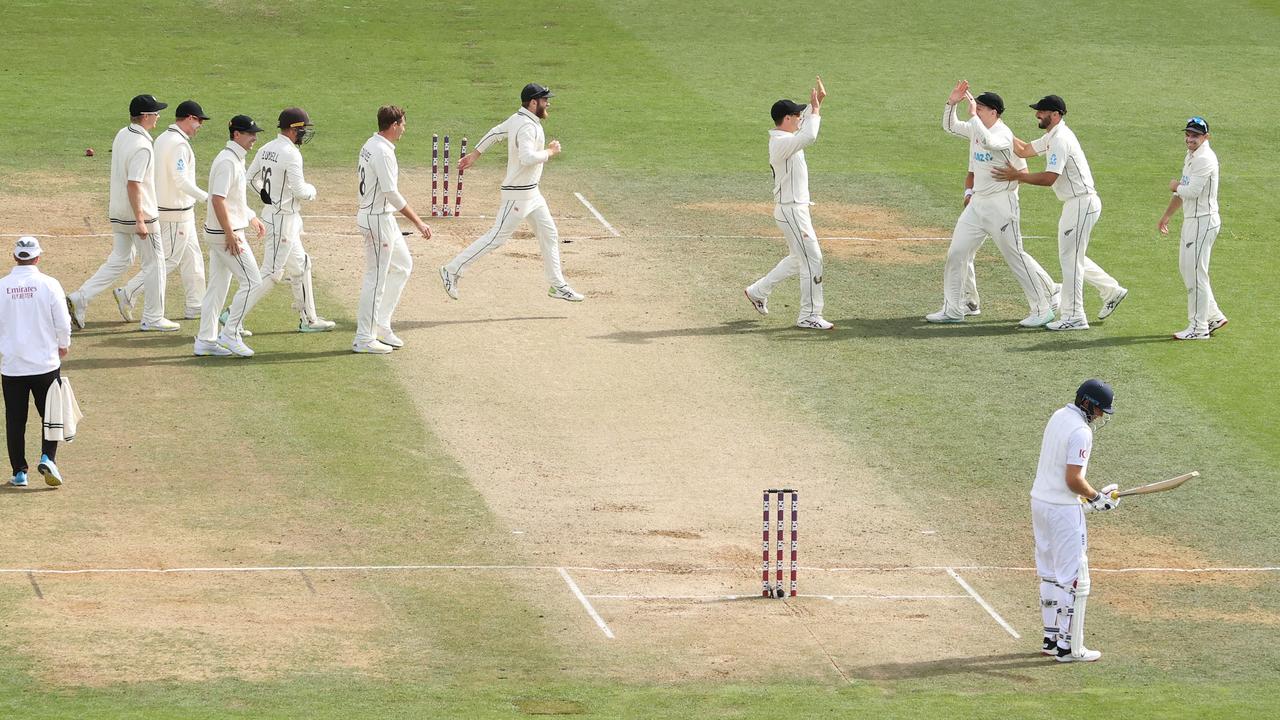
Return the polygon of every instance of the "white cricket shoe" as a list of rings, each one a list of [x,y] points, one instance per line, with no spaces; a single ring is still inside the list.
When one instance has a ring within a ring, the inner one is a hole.
[[[1208,323],[1208,330],[1210,334],[1212,334],[1227,325],[1229,321],[1225,316],[1216,320],[1213,320]]]
[[[245,344],[240,336],[228,336],[223,334],[218,337],[217,344],[228,351],[232,354],[239,357],[250,357],[254,355],[254,351]]]
[[[1064,663],[1077,662],[1094,662],[1100,659],[1103,654],[1099,651],[1082,648],[1082,652],[1078,655],[1073,654],[1070,649],[1059,646],[1057,650],[1056,661]]]
[[[352,345],[352,350],[354,353],[367,354],[389,354],[394,351],[392,347],[376,339],[366,342],[355,341]]]
[[[1172,337],[1177,340],[1206,340],[1211,339],[1211,333],[1197,331],[1190,327],[1179,332],[1174,333]]]
[[[1098,319],[1104,319],[1114,312],[1119,305],[1127,296],[1128,292],[1126,288],[1121,288],[1118,293],[1105,300],[1103,305],[1098,314]]]
[[[87,306],[82,297],[76,292],[66,296],[67,307],[72,320],[75,325],[78,329],[84,329],[86,325]]]
[[[964,314],[966,316],[977,316],[981,314],[979,303],[967,301],[965,304],[966,308]]]
[[[140,330],[144,332],[172,332],[180,329],[181,327],[178,323],[163,317],[153,322],[143,321],[140,325]]]
[[[1055,318],[1055,312],[1051,310],[1043,315],[1037,315],[1033,313],[1019,322],[1019,327],[1030,328],[1035,328],[1044,326],[1052,322]]]
[[[404,347],[405,343],[389,328],[378,328],[376,332],[376,340],[394,349],[398,349]]]
[[[336,326],[335,322],[317,316],[314,320],[309,321],[301,320],[298,327],[298,332],[303,333],[308,333],[327,332],[333,330]]]
[[[1080,330],[1085,330],[1089,329],[1088,323],[1082,320],[1069,320],[1063,319],[1047,323],[1043,326],[1048,330],[1053,331]]]
[[[551,286],[548,291],[548,296],[555,299],[560,299],[572,302],[580,302],[585,300],[585,296],[572,289],[568,284],[557,286]]]
[[[942,310],[926,315],[924,319],[928,322],[933,323],[942,323],[947,324],[956,323],[960,323],[964,321],[963,316],[959,317],[950,316]]]
[[[769,312],[767,305],[767,298],[760,298],[752,295],[749,289],[744,289],[744,295],[752,305],[755,310],[762,316],[767,316]]]
[[[124,289],[122,288],[116,288],[113,292],[121,316],[125,322],[134,322],[133,310],[133,306]]]
[[[797,320],[796,327],[807,329],[830,330],[834,328],[834,324],[827,321],[820,316],[814,315]]]
[[[216,342],[205,341],[197,338],[194,343],[193,355],[198,356],[216,356],[223,357],[231,355],[231,351],[223,347]]]
[[[443,285],[444,290],[451,299],[458,300],[458,287],[459,275],[450,273],[446,267],[442,266],[439,272]]]

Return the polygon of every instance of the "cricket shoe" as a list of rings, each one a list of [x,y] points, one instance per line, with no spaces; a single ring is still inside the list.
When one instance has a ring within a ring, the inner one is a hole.
[[[223,310],[219,316],[218,320],[220,325],[224,327],[226,326],[229,316],[229,308]],[[252,337],[253,333],[247,329],[242,327],[240,333],[242,337]]]
[[[127,294],[123,288],[118,288],[113,291],[113,295],[115,299],[121,316],[125,322],[134,322],[133,310],[133,306]]]
[[[201,315],[201,308],[197,307],[197,308],[185,308],[183,319],[188,320],[200,319]]]
[[[198,356],[214,356],[223,357],[231,355],[231,351],[223,347],[216,342],[211,342],[203,340],[197,338],[194,343],[193,355]]]
[[[1201,332],[1189,327],[1172,335],[1175,340],[1206,340],[1211,339],[1211,333],[1207,331]]]
[[[399,349],[403,347],[405,343],[389,328],[379,328],[376,333],[376,340],[394,349]]]
[[[1100,310],[1098,314],[1098,320],[1104,319],[1114,312],[1119,305],[1127,296],[1128,292],[1126,288],[1121,288],[1116,294],[1104,301],[1104,305]]]
[[[1043,326],[1048,330],[1053,331],[1082,330],[1090,329],[1088,323],[1083,320],[1069,320],[1063,319],[1047,323]]]
[[[830,330],[834,328],[834,324],[827,321],[820,316],[814,315],[797,320],[796,327],[807,329]]]
[[[572,302],[580,302],[585,300],[585,296],[575,291],[566,284],[558,286],[551,286],[548,291],[548,296],[555,299],[560,299]]]
[[[27,472],[23,471],[17,471],[14,475],[10,483],[11,486],[18,487],[26,487],[28,484]]]
[[[964,321],[963,316],[959,317],[949,316],[945,311],[942,310],[926,315],[924,319],[930,323],[936,323],[949,324],[960,323]]]
[[[153,322],[143,321],[140,325],[140,330],[144,332],[172,332],[180,329],[181,327],[178,323],[163,317]]]
[[[335,322],[317,316],[313,321],[300,320],[298,328],[298,332],[303,333],[308,333],[327,332],[333,330],[336,326]]]
[[[1025,328],[1035,328],[1044,326],[1054,321],[1056,315],[1052,310],[1043,315],[1032,314],[1020,321],[1019,326]]]
[[[353,353],[366,354],[389,354],[394,351],[392,347],[376,339],[371,341],[363,342],[359,341],[353,342],[352,349]]]
[[[1226,326],[1229,321],[1225,316],[1219,319],[1208,322],[1208,330],[1211,335],[1218,330]]]
[[[73,322],[78,329],[84,329],[86,325],[87,306],[83,299],[79,299],[78,293],[72,293],[66,297],[67,308]]]
[[[223,334],[218,337],[217,344],[228,351],[232,354],[239,357],[250,357],[254,355],[254,351],[245,344],[239,335],[231,336]]]
[[[759,314],[763,316],[767,316],[769,312],[767,305],[767,298],[759,298],[752,295],[748,289],[744,290],[744,295]]]
[[[979,304],[975,302],[966,302],[965,304],[966,308],[964,314],[966,316],[979,316],[981,312]]]
[[[1077,662],[1094,662],[1100,659],[1102,655],[1101,651],[1091,650],[1086,648],[1082,648],[1082,652],[1078,655],[1073,654],[1070,648],[1066,648],[1058,646],[1056,652],[1056,661],[1064,663]]]
[[[1056,657],[1058,651],[1056,639],[1047,637],[1043,638],[1041,654],[1047,656]]]
[[[38,466],[38,470],[44,478],[47,485],[54,487],[62,485],[63,481],[62,477],[55,463],[46,455],[42,455]]]
[[[459,275],[450,273],[446,267],[442,266],[439,272],[443,285],[443,289],[450,298],[455,300],[459,300],[458,287]]]

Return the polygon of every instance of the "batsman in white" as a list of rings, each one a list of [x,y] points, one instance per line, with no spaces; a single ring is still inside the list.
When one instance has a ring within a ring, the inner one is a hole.
[[[1087,533],[1084,512],[1113,510],[1120,501],[1109,496],[1117,487],[1114,483],[1096,491],[1085,477],[1093,441],[1093,423],[1113,412],[1114,393],[1108,383],[1090,378],[1078,388],[1074,402],[1054,411],[1044,431],[1037,470],[1031,493],[1032,523],[1044,629],[1042,654],[1054,657],[1060,662],[1094,662],[1102,656],[1099,651],[1087,649],[1084,644],[1085,612],[1091,586],[1087,558]]]
[[[179,270],[185,297],[184,319],[195,319],[200,317],[200,307],[205,290],[205,279],[203,257],[195,225],[195,203],[207,201],[208,193],[197,186],[195,156],[190,141],[209,118],[195,100],[185,100],[175,110],[175,122],[157,137],[154,143],[156,161],[155,179],[159,216],[159,232],[165,257],[164,272],[166,276],[175,270]],[[128,323],[132,321],[135,300],[146,279],[144,271],[138,273],[122,288],[118,288],[113,292],[122,316]]]
[[[797,328],[829,330],[835,326],[822,317],[824,305],[822,255],[811,219],[807,164],[803,150],[817,141],[820,124],[820,107],[827,94],[821,78],[817,77],[807,107],[787,99],[777,100],[770,109],[775,126],[769,133],[769,160],[774,180],[773,192],[775,201],[774,220],[786,239],[790,253],[767,274],[745,289],[745,296],[760,315],[768,315],[767,300],[774,287],[783,280],[799,274],[801,299]]]
[[[336,324],[317,315],[312,280],[312,260],[301,243],[302,220],[299,214],[301,201],[316,199],[316,188],[305,180],[302,155],[299,148],[314,136],[313,125],[306,111],[298,107],[283,109],[278,118],[279,135],[259,148],[248,170],[249,182],[264,204],[262,218],[267,231],[261,268],[262,283],[249,298],[247,313],[282,280],[287,280],[292,288],[294,298],[292,307],[299,313],[298,331],[305,333],[331,331]]]
[[[250,116],[236,114],[228,123],[229,140],[212,161],[208,186],[210,197],[204,236],[209,255],[208,285],[202,304],[200,328],[194,343],[194,355],[251,357],[254,351],[242,341],[242,326],[250,295],[261,283],[259,268],[244,232],[251,226],[260,238],[265,234],[265,227],[248,205],[246,197],[247,179],[244,160],[262,130]],[[238,287],[223,327],[219,330],[219,311],[226,299],[232,277],[237,280]]]
[[[965,298],[974,256],[986,237],[990,235],[1022,288],[1031,313],[1018,324],[1023,327],[1039,327],[1055,319],[1051,301],[1056,285],[1039,264],[1023,249],[1017,183],[996,181],[989,172],[994,168],[1008,165],[1025,170],[1027,162],[1013,153],[1013,133],[1001,120],[1005,102],[994,92],[984,92],[975,99],[968,94],[969,82],[961,80],[951,92],[943,111],[942,126],[947,133],[969,140],[969,169],[974,178],[973,194],[956,224],[944,267],[944,302],[941,310],[926,316],[928,323],[960,323],[970,310]],[[967,98],[971,118],[961,123],[956,113],[956,104]]]
[[[539,242],[544,268],[544,279],[549,283],[548,296],[577,303],[586,299],[568,285],[563,275],[559,249],[558,231],[548,206],[539,189],[539,183],[545,164],[562,151],[558,139],[546,144],[542,122],[549,114],[549,99],[555,95],[547,88],[536,83],[529,83],[521,91],[521,108],[504,122],[493,128],[477,143],[473,152],[463,157],[458,164],[459,173],[469,169],[488,148],[499,141],[508,141],[508,159],[506,175],[500,189],[501,202],[494,226],[439,270],[445,292],[453,299],[458,299],[458,285],[460,277],[472,263],[507,242],[517,227],[526,220],[530,223]]]
[[[432,232],[398,190],[398,165],[394,147],[406,130],[405,111],[394,105],[378,108],[377,119],[379,130],[363,145],[358,158],[358,211],[356,220],[364,242],[366,266],[357,308],[357,327],[352,349],[355,353],[387,354],[405,344],[391,329],[391,319],[412,270],[412,257],[394,216],[398,212],[410,221],[424,238],[430,239]]]
[[[1063,290],[1058,319],[1043,326],[1050,330],[1083,330],[1089,327],[1083,304],[1083,284],[1087,282],[1098,290],[1104,302],[1097,319],[1107,318],[1126,297],[1128,291],[1086,255],[1092,230],[1100,216],[1102,205],[1096,191],[1090,168],[1078,139],[1062,118],[1066,113],[1066,104],[1058,95],[1048,95],[1033,105],[1039,128],[1047,131],[1043,136],[1028,144],[1015,139],[1015,153],[1023,159],[1048,153],[1045,171],[1033,174],[1007,165],[993,170],[991,174],[998,180],[1052,187],[1058,199],[1064,203],[1058,229],[1058,240]]]
[[[175,331],[181,326],[164,317],[165,276],[163,247],[157,230],[158,210],[154,171],[154,145],[149,132],[156,126],[160,111],[168,106],[151,95],[137,95],[130,102],[131,123],[116,134],[112,147],[109,211],[109,218],[113,231],[113,248],[105,262],[80,288],[67,296],[68,309],[76,326],[84,329],[88,303],[98,294],[115,284],[132,265],[135,253],[141,258],[144,278],[145,298],[141,329],[145,331]]]
[[[1179,266],[1186,287],[1189,325],[1172,336],[1179,340],[1206,340],[1229,322],[1219,308],[1209,282],[1208,269],[1212,248],[1221,227],[1217,197],[1219,174],[1219,164],[1215,153],[1209,145],[1209,128],[1204,118],[1198,116],[1188,119],[1183,136],[1187,150],[1181,177],[1169,182],[1173,196],[1158,224],[1160,233],[1168,235],[1168,224],[1173,215],[1181,208],[1183,212]]]

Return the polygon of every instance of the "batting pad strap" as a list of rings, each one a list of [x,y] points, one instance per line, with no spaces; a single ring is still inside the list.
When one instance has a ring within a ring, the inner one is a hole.
[[[1042,598],[1041,601],[1041,606],[1045,608],[1050,608],[1057,607],[1059,603],[1056,599]]]

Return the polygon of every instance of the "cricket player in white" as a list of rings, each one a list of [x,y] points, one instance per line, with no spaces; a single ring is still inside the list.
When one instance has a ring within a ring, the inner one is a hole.
[[[248,205],[246,198],[247,177],[244,160],[262,130],[248,115],[236,115],[228,123],[230,139],[211,163],[209,183],[210,205],[205,224],[205,240],[209,254],[208,286],[202,302],[200,329],[194,344],[194,355],[203,355],[250,357],[254,352],[242,340],[243,321],[250,295],[261,283],[259,268],[245,236],[246,228],[252,227],[259,237],[265,236],[265,227]],[[233,276],[237,280],[238,289],[231,303],[226,323],[219,332],[219,315]]]
[[[197,319],[200,315],[200,306],[205,290],[205,281],[203,256],[195,226],[195,203],[207,201],[208,194],[197,186],[195,157],[190,142],[208,118],[195,100],[186,100],[178,105],[175,112],[175,122],[157,137],[154,143],[156,162],[156,190],[159,214],[159,231],[165,257],[164,271],[166,275],[179,270],[185,297],[184,319]],[[124,286],[113,291],[122,315],[126,321],[132,321],[135,300],[146,279],[146,272],[139,272]]]
[[[293,307],[299,314],[298,332],[325,332],[333,329],[336,324],[317,315],[312,281],[312,262],[301,242],[302,221],[299,212],[301,201],[316,199],[316,188],[305,181],[300,146],[310,140],[314,131],[308,114],[302,108],[292,107],[281,111],[278,120],[279,135],[259,149],[248,171],[249,182],[264,203],[262,217],[267,233],[261,268],[262,283],[249,300],[250,310],[283,279],[291,284],[294,296]]]
[[[1085,610],[1090,589],[1087,555],[1087,532],[1084,513],[1115,509],[1119,501],[1110,497],[1117,487],[1114,483],[1096,491],[1084,477],[1092,447],[1094,422],[1113,412],[1113,392],[1109,384],[1091,378],[1077,389],[1075,402],[1057,410],[1050,419],[1044,432],[1037,470],[1031,493],[1032,524],[1044,627],[1043,654],[1053,656],[1060,662],[1099,660],[1101,652],[1084,647]]]
[[[1043,326],[1050,330],[1088,330],[1083,301],[1083,284],[1087,282],[1098,290],[1104,302],[1097,319],[1107,318],[1127,295],[1127,290],[1086,255],[1092,229],[1098,220],[1102,209],[1087,160],[1075,135],[1063,120],[1066,110],[1065,102],[1057,95],[1048,95],[1030,107],[1035,110],[1039,127],[1047,131],[1045,135],[1028,144],[1015,139],[1015,154],[1024,158],[1048,154],[1045,171],[1033,174],[1007,165],[992,171],[991,175],[998,180],[1052,187],[1058,199],[1064,203],[1058,229],[1058,239],[1063,288],[1059,319]]]
[[[1008,165],[1025,170],[1027,162],[1013,154],[1013,134],[1000,118],[1004,109],[1004,102],[996,93],[984,92],[975,99],[968,94],[968,82],[961,80],[950,94],[943,112],[942,125],[947,133],[970,140],[969,168],[974,178],[973,194],[955,226],[944,269],[944,302],[942,310],[925,316],[927,321],[937,323],[960,323],[970,310],[966,297],[975,254],[986,237],[990,235],[1022,288],[1031,313],[1018,324],[1023,327],[1039,327],[1054,320],[1052,301],[1055,284],[1039,264],[1023,249],[1021,233],[1017,183],[996,181],[989,172],[994,168]],[[956,113],[956,104],[968,97],[970,120],[960,123]],[[976,287],[970,292],[976,295]]]
[[[379,130],[363,145],[358,158],[358,211],[356,220],[364,242],[366,265],[357,311],[357,327],[352,349],[355,353],[387,354],[405,344],[391,329],[391,319],[412,269],[412,257],[394,216],[397,211],[410,221],[424,238],[430,239],[432,231],[409,205],[398,189],[398,164],[395,153],[395,145],[403,135],[406,127],[404,110],[397,106],[382,106],[377,113]]]
[[[787,99],[777,101],[771,108],[771,116],[776,125],[769,133],[769,159],[774,181],[773,191],[775,202],[774,219],[786,239],[790,253],[767,274],[745,289],[745,297],[761,315],[768,315],[767,300],[776,284],[794,275],[799,275],[801,297],[797,328],[829,330],[835,326],[821,317],[824,306],[822,256],[811,220],[807,164],[803,150],[817,141],[820,124],[820,106],[827,93],[819,76],[811,92],[809,105],[804,106]]]
[[[1181,177],[1169,182],[1173,196],[1158,224],[1160,233],[1168,235],[1168,223],[1180,207],[1183,211],[1179,265],[1186,289],[1189,326],[1173,335],[1177,340],[1206,340],[1229,322],[1219,308],[1209,282],[1208,269],[1212,248],[1221,227],[1217,197],[1219,178],[1219,164],[1216,155],[1209,145],[1209,128],[1204,118],[1197,116],[1188,120],[1184,132],[1184,139],[1187,150]]]
[[[500,189],[501,202],[494,226],[439,270],[445,292],[453,299],[458,299],[458,280],[472,263],[507,242],[517,227],[526,220],[530,223],[539,242],[544,266],[544,279],[549,283],[548,296],[576,303],[586,299],[568,285],[563,275],[559,249],[558,231],[546,202],[538,187],[545,164],[562,151],[558,139],[546,144],[542,121],[549,113],[549,99],[555,95],[543,85],[529,83],[521,91],[522,107],[505,121],[488,132],[475,147],[473,152],[459,159],[458,172],[465,172],[492,144],[508,140],[508,161],[506,175]]]
[[[174,331],[181,326],[164,318],[165,281],[164,252],[158,230],[158,208],[154,172],[154,147],[149,131],[155,127],[161,110],[168,106],[149,95],[139,95],[132,99],[130,105],[131,124],[117,132],[112,147],[109,218],[113,231],[113,249],[105,262],[80,288],[67,296],[68,309],[76,326],[84,329],[88,303],[98,294],[114,285],[132,265],[135,252],[141,259],[144,278],[145,300],[141,328],[145,331]]]

